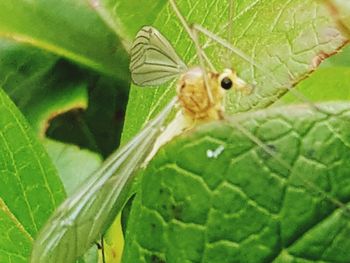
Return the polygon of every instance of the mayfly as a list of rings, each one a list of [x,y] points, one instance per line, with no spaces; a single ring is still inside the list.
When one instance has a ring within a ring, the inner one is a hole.
[[[93,244],[106,229],[123,206],[130,189],[130,184],[136,171],[144,162],[152,151],[157,139],[168,116],[176,102],[181,103],[184,123],[181,129],[171,124],[167,127],[174,127],[177,131],[201,122],[221,119],[223,115],[222,101],[225,90],[233,88],[243,90],[250,89],[243,80],[239,79],[234,71],[227,69],[220,74],[215,72],[205,73],[202,67],[188,69],[165,38],[153,27],[144,27],[137,35],[131,51],[131,70],[133,82],[140,85],[157,85],[183,73],[177,88],[178,96],[174,99],[151,121],[145,126],[143,130],[124,146],[107,159],[102,168],[77,190],[71,197],[61,204],[41,231],[35,242],[31,258],[31,263],[64,263],[74,262],[77,257],[82,256],[87,249]]]
[[[249,63],[265,72],[273,80],[273,76],[242,52],[214,34],[199,26],[189,27],[186,21],[177,8],[174,1],[170,0],[171,5],[194,43],[199,61],[199,66],[189,69],[176,53],[166,38],[159,33],[155,28],[148,26],[142,28],[137,35],[132,46],[130,68],[133,82],[141,86],[154,86],[178,77],[177,96],[128,143],[114,153],[97,173],[92,175],[77,191],[58,208],[41,231],[34,244],[31,260],[32,263],[71,263],[84,254],[105,231],[123,206],[129,194],[132,181],[136,171],[142,166],[146,165],[149,159],[156,153],[158,148],[173,136],[200,123],[226,118],[223,103],[226,90],[232,90],[244,94],[249,94],[254,88],[239,77],[235,71],[230,68],[225,69],[219,74],[210,63],[200,46],[197,33],[200,32],[217,41]],[[267,152],[277,159],[289,169],[291,168],[266,146],[237,123],[235,127],[239,129]],[[180,110],[177,114],[175,120],[170,122],[164,130],[169,115],[176,104],[180,106]],[[205,63],[212,69],[207,73]],[[334,200],[337,205],[344,206],[339,201]],[[333,198],[322,192],[328,199],[333,200]],[[311,185],[314,190],[318,190],[317,186]]]

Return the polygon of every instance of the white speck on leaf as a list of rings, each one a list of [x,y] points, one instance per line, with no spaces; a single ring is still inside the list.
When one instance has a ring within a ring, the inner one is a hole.
[[[220,145],[219,147],[214,150],[208,149],[206,153],[208,158],[212,158],[216,159],[224,150],[225,149],[223,145]]]

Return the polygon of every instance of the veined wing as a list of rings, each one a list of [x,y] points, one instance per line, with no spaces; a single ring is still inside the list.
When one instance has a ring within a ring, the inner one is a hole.
[[[149,26],[144,26],[137,34],[130,52],[131,58],[130,65],[131,77],[134,83],[140,86],[152,86],[159,85],[177,76],[187,70],[187,67],[177,54],[166,38],[156,29]]]
[[[40,232],[34,244],[31,259],[31,263],[73,263],[79,257],[83,255],[108,227],[125,203],[129,193],[133,176],[152,149],[153,145],[160,134],[161,127],[175,103],[175,98],[154,120],[150,121],[142,131],[132,140],[113,154],[96,173],[91,176],[86,183],[81,186],[73,195],[64,202],[59,207]]]

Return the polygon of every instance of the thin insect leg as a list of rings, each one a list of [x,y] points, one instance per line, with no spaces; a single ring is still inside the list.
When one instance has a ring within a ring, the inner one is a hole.
[[[198,37],[198,31],[197,33],[196,29],[192,28],[193,41],[195,45],[197,53],[197,57],[199,58],[200,66],[204,72],[205,73],[204,78],[207,88],[209,88],[209,84],[208,76],[205,68],[204,61],[205,59],[210,66],[213,72],[214,71],[215,73],[215,69],[209,59],[203,51],[203,50],[200,45]],[[210,88],[208,91],[208,95],[209,94],[209,92],[211,97],[211,93]]]
[[[213,72],[218,72],[217,70],[211,62],[207,55],[206,54],[204,50],[206,44],[205,44],[201,46],[201,49],[202,55],[205,61],[208,65],[212,73]],[[190,64],[194,62],[195,57],[192,57],[188,63]],[[193,30],[196,30],[194,27]]]
[[[196,39],[195,32],[193,32],[193,27],[190,27],[183,15],[182,15],[175,2],[175,0],[169,0],[169,1],[174,12],[179,19],[188,34],[194,43],[196,44]],[[205,60],[209,67],[213,72],[217,72],[215,68],[208,57],[207,56],[202,48],[198,45],[196,48],[197,53],[200,52],[200,54],[197,54],[199,60],[201,55]]]
[[[184,27],[186,31],[191,38],[193,38],[193,32],[187,22],[184,17],[179,10],[175,2],[175,0],[169,0],[171,6],[176,15],[179,19]]]
[[[201,52],[202,55],[209,67],[212,73],[213,72],[217,72],[216,68],[214,66],[211,62],[210,60],[204,51],[204,49],[202,48],[200,48]],[[197,30],[195,29],[193,28],[193,30]]]
[[[100,251],[102,259],[102,263],[106,263],[105,257],[104,242],[103,236],[101,236],[100,241],[101,242],[96,241],[95,243],[97,247],[98,250]]]
[[[284,85],[278,81],[272,73],[254,61],[254,60],[239,49],[233,46],[227,41],[221,38],[199,25],[193,25],[194,31],[191,32],[200,32],[231,51],[258,69],[271,79],[274,83],[280,86]],[[277,161],[286,169],[291,172],[292,167],[279,156],[270,149],[261,141],[239,124],[234,125],[250,139],[267,153],[273,157]],[[306,180],[300,175],[296,174],[297,177],[301,179],[304,183],[312,189],[321,194],[337,206],[343,208],[346,212],[347,215],[350,215],[350,210],[340,201],[331,196],[327,193],[311,182]],[[324,111],[320,109],[315,105],[306,97],[301,93],[292,88],[292,85],[285,87],[287,89],[297,98],[310,106],[311,109],[330,115]],[[175,13],[176,13],[191,37],[194,38],[190,31],[190,27],[189,27],[177,8],[173,0],[169,1],[174,5],[174,9]],[[230,15],[234,16],[231,10]],[[233,5],[232,0],[229,4]],[[230,9],[232,10],[232,5]]]
[[[228,41],[231,41],[232,40],[233,32],[233,25],[234,9],[234,0],[229,0],[229,13],[228,30]]]
[[[233,46],[227,41],[226,40],[221,38],[203,27],[199,25],[196,24],[192,26],[197,29],[197,30],[215,41],[231,51],[243,59],[247,62],[259,69],[262,73],[266,74],[274,83],[280,86],[284,86],[283,84],[278,81],[272,73],[254,61],[254,60],[239,49]],[[301,93],[294,89],[293,89],[292,85],[288,85],[284,87],[298,99],[303,102],[309,105],[309,106],[317,111],[325,113],[325,112],[321,110],[306,97]]]
[[[205,68],[204,63],[202,52],[203,52],[202,48],[201,48],[198,40],[198,36],[197,32],[190,27],[184,17],[179,10],[175,2],[175,0],[169,0],[170,3],[172,8],[184,27],[188,34],[192,40],[194,42],[197,54],[200,64],[200,66],[203,72],[205,85],[210,103],[212,104],[214,100],[210,89],[208,76]]]
[[[221,38],[199,25],[192,26],[197,30],[220,44],[230,50],[237,55],[252,65],[259,69],[265,74],[271,78],[276,84],[282,86],[273,75],[269,71],[264,69],[261,65],[257,64],[254,60],[239,49],[233,46],[227,41]],[[292,167],[286,162],[272,151],[261,141],[248,131],[242,127],[237,127],[251,140],[279,162],[285,168],[291,171]],[[320,189],[315,185],[310,182],[306,181],[303,177],[298,175],[301,180],[305,182],[306,185],[320,193],[325,197],[336,205],[342,207],[346,206],[341,202],[332,197],[328,194]],[[289,86],[287,89],[300,100],[308,104],[312,108],[317,111],[325,113],[323,110],[321,110],[302,94]],[[350,215],[350,211],[346,208],[348,216]],[[238,126],[236,122],[236,126]]]
[[[200,44],[199,44],[197,31],[193,30],[193,40],[195,44],[197,52],[197,55],[199,59],[201,69],[202,69],[204,80],[205,85],[210,103],[212,104],[214,100],[212,95],[210,86],[209,81],[208,75],[205,68],[203,57],[200,50],[201,50]]]
[[[231,51],[240,57],[247,62],[254,66],[267,76],[273,81],[276,85],[283,86],[295,97],[300,101],[308,105],[312,109],[316,112],[319,112],[328,116],[332,116],[332,114],[323,109],[321,109],[310,100],[303,94],[297,90],[293,88],[293,85],[284,85],[278,81],[274,75],[270,71],[265,69],[264,67],[257,63],[249,56],[239,49],[235,47],[227,41],[223,39],[218,36],[200,25],[196,24],[192,26],[211,39],[215,41]],[[344,121],[349,122],[349,120],[341,117]]]
[[[229,5],[228,24],[228,29],[227,40],[228,42],[232,41],[233,35],[233,26],[234,8],[234,0],[227,0],[229,1]],[[228,57],[231,57],[232,55],[232,50],[229,50],[228,55]],[[229,66],[231,65],[226,65],[228,64],[227,59],[225,63],[227,68],[231,67]]]
[[[254,66],[267,76],[273,81],[276,85],[283,86],[297,99],[302,102],[306,104],[313,110],[316,112],[319,112],[331,118],[332,114],[323,109],[320,108],[316,105],[303,94],[297,90],[293,88],[293,85],[284,85],[278,81],[274,75],[270,71],[265,69],[264,67],[257,63],[249,56],[239,49],[235,47],[227,41],[221,38],[215,34],[210,31],[199,25],[196,24],[192,26],[211,39],[215,41],[231,51],[240,57],[247,62]],[[345,121],[349,123],[349,119],[345,119],[344,117],[338,117]]]
[[[102,259],[102,263],[106,263],[105,254],[104,239],[102,235],[101,237],[101,249]]]
[[[266,145],[265,143],[255,136],[248,130],[243,126],[234,118],[233,117],[225,116],[225,119],[230,121],[231,124],[233,124],[234,128],[242,132],[245,136],[262,149],[273,158],[281,165],[290,172],[292,172],[292,166],[284,160],[277,154]],[[311,189],[320,194],[325,198],[330,201],[338,207],[342,209],[344,209],[344,213],[348,216],[350,217],[350,208],[346,207],[346,205],[318,187],[318,186],[305,179],[302,175],[295,173],[294,173],[296,177],[300,180]]]
[[[277,84],[281,85],[271,73],[255,62],[248,56],[240,50],[238,48],[234,47],[229,43],[223,39],[222,39],[199,25],[193,26],[198,29],[198,30],[214,40],[221,44],[225,47],[229,49],[236,54],[259,69],[264,73],[271,77]],[[241,125],[237,125],[237,121],[235,126],[256,144],[275,159],[283,166],[290,171],[292,167],[281,158],[272,151],[261,141],[243,127]],[[341,202],[332,197],[328,194],[320,189],[315,185],[310,182],[306,181],[301,175],[296,175],[303,181],[311,188],[321,193],[325,197],[336,205],[340,207],[345,207],[349,216],[350,214],[350,210]],[[312,109],[320,112],[325,113],[324,111],[320,109],[310,101],[302,94],[289,87],[288,89],[299,99],[304,102],[310,105]]]
[[[211,32],[199,25],[194,25],[194,27],[207,36],[225,47],[229,49],[236,54],[259,69],[264,73],[270,77],[276,84],[281,85],[274,76],[270,72],[266,70],[243,52],[237,48],[233,46],[225,40],[217,36]],[[243,127],[239,127],[236,125],[245,135],[275,159],[283,166],[291,172],[291,166],[283,160],[283,159],[279,157],[272,151],[261,141]],[[312,189],[316,190],[321,193],[325,197],[336,205],[340,207],[346,208],[348,216],[350,214],[350,210],[341,202],[332,197],[328,194],[320,189],[315,185],[310,182],[306,181],[301,175],[296,175],[303,181]],[[320,109],[315,105],[301,93],[291,88],[291,86],[287,88],[300,100],[304,102],[310,106],[314,110],[328,115],[330,114]]]

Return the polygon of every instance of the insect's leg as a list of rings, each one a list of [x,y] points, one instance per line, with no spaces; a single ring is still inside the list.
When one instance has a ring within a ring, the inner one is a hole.
[[[101,237],[101,249],[102,259],[102,263],[106,263],[105,254],[104,239],[102,235]]]
[[[234,10],[234,0],[228,0],[229,2],[229,15],[228,20],[229,18],[228,25],[228,41],[231,41],[233,36],[233,26]]]
[[[196,36],[194,36],[195,33],[193,32],[194,28],[188,24],[186,20],[178,8],[175,2],[175,0],[169,0],[169,1],[174,12],[179,19],[183,26],[193,42],[195,43],[196,39],[195,40]],[[216,72],[216,70],[214,66],[211,62],[207,55],[205,53],[203,49],[198,44],[199,48],[198,49],[196,45],[197,52],[200,52],[201,55],[197,55],[198,57],[202,56],[205,61],[208,65],[211,71]]]
[[[202,48],[200,48],[201,53],[205,61],[208,65],[212,73],[213,72],[217,72],[216,68],[214,66],[211,62],[210,60],[204,51],[204,49]],[[195,30],[194,27],[193,30]]]
[[[277,85],[283,86],[274,76],[273,74],[254,61],[254,60],[239,49],[233,46],[227,41],[221,38],[199,25],[193,25],[197,30],[220,44],[230,50],[237,55],[260,70],[273,81]],[[239,129],[246,136],[268,154],[272,156],[278,163],[291,172],[292,167],[274,152],[260,140],[236,121],[235,124],[235,128]],[[316,185],[309,181],[308,181],[301,175],[296,174],[297,177],[302,181],[312,190],[317,190],[317,192],[322,194],[326,199],[330,201],[335,205],[342,208],[342,209],[346,210],[346,214],[350,216],[350,210],[340,201],[331,196]],[[301,101],[309,105],[311,109],[315,110],[317,112],[321,112],[329,116],[332,115],[324,110],[320,109],[301,93],[294,89],[293,90],[291,85],[287,87],[289,91]]]
[[[105,255],[104,240],[102,235],[100,238],[100,241],[96,241],[95,243],[97,247],[98,251],[100,254],[102,259],[102,263],[106,263]]]
[[[227,41],[230,42],[232,41],[233,37],[233,27],[234,9],[234,0],[228,0],[228,18],[227,37]],[[222,63],[224,64],[226,68],[230,68],[231,66],[228,61],[227,58],[228,57],[232,57],[232,51],[228,49],[226,49],[227,51],[225,55],[226,57],[222,59]]]
[[[201,49],[198,38],[198,34],[196,30],[192,30],[193,40],[194,43],[196,48],[197,54],[200,64],[200,66],[204,74],[203,75],[206,88],[206,89],[210,103],[212,103],[214,102],[212,94],[208,76],[204,63],[204,58],[203,58]]]
[[[200,25],[195,24],[193,27],[211,39],[222,45],[224,47],[230,50],[235,54],[258,69],[268,77],[272,81],[277,85],[287,89],[293,96],[301,102],[307,104],[313,111],[321,113],[327,116],[331,117],[333,114],[325,110],[320,108],[298,90],[294,89],[292,84],[284,84],[280,83],[274,75],[268,70],[267,70],[261,65],[257,63],[253,59],[238,48],[234,46],[230,43]],[[349,120],[342,117],[338,117],[343,119],[344,121],[349,122]]]
[[[224,47],[230,50],[235,54],[242,58],[244,60],[258,69],[268,77],[272,81],[277,85],[278,85],[287,89],[293,95],[299,100],[309,105],[309,106],[317,111],[322,111],[324,114],[325,112],[321,110],[313,103],[306,97],[301,93],[295,89],[294,90],[292,85],[287,85],[280,83],[272,73],[268,70],[267,70],[262,66],[254,61],[252,58],[236,47],[235,47],[225,40],[200,25],[196,24],[192,26],[197,29],[197,30],[213,40],[220,44]]]
[[[209,100],[211,104],[214,102],[213,97],[210,86],[209,81],[208,75],[204,64],[204,60],[203,51],[199,43],[197,31],[190,27],[187,22],[183,15],[182,15],[175,2],[175,0],[169,0],[171,6],[174,12],[179,19],[188,34],[192,40],[195,46],[200,65],[201,68],[204,74],[203,73],[204,81]]]
[[[239,49],[231,45],[230,43],[204,28],[199,25],[193,25],[197,30],[230,50],[237,55],[260,70],[265,74],[270,77],[275,84],[283,86],[269,71],[264,69],[261,65],[258,64],[251,58]],[[263,150],[268,154],[272,156],[277,162],[290,172],[292,167],[274,152],[269,149],[265,144],[250,132],[242,126],[235,122],[235,128],[237,128]],[[346,214],[350,216],[350,210],[340,201],[334,198],[327,193],[311,182],[306,180],[302,175],[296,174],[297,177],[313,190],[317,190],[317,192],[322,194],[326,199],[330,201],[337,206],[345,210],[346,210]],[[320,112],[329,116],[331,115],[315,105],[307,98],[302,94],[294,89],[293,90],[291,85],[287,89],[301,101],[309,105],[311,109],[315,110],[316,112]],[[229,119],[232,120],[232,118]]]

